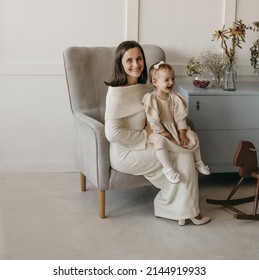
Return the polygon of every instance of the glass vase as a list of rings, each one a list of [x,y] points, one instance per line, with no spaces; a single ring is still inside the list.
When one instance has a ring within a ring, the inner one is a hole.
[[[223,80],[222,76],[220,77],[212,77],[211,82],[211,87],[214,88],[222,88],[222,84]]]
[[[232,62],[229,62],[225,68],[224,70],[223,79],[223,90],[228,91],[234,91],[236,90],[237,72]]]
[[[203,75],[198,74],[194,77],[193,84],[194,86],[198,88],[207,88],[209,86],[210,82],[210,81],[207,77]]]

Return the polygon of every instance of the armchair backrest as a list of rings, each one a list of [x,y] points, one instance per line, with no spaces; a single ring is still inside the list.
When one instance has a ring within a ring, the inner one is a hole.
[[[114,58],[116,47],[78,47],[70,47],[65,50],[63,54],[67,82],[71,108],[73,114],[80,112],[85,114],[103,123],[104,123],[105,105],[107,89],[107,85],[103,82],[109,80],[111,76],[114,60]],[[153,45],[143,45],[143,51],[144,49],[148,69],[152,64],[161,60],[165,60],[165,53],[160,47]]]

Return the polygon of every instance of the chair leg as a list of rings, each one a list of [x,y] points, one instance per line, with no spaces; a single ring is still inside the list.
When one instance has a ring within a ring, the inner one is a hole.
[[[99,216],[101,219],[105,218],[105,191],[103,190],[98,190],[98,202],[99,212]]]
[[[81,191],[86,191],[86,176],[82,173],[80,173],[81,188]]]
[[[259,189],[259,179],[257,179],[256,191],[255,192],[254,207],[254,215],[256,215],[258,204]]]

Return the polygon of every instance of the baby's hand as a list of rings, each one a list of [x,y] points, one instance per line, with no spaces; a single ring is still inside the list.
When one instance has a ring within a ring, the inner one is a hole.
[[[180,133],[179,136],[181,144],[183,147],[188,146],[189,142],[189,140],[186,135],[186,133]]]
[[[160,133],[161,135],[169,139],[170,141],[172,138],[172,136],[168,131],[164,131]]]

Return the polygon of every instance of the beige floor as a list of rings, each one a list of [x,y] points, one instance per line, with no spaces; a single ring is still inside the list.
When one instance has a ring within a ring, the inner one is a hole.
[[[97,198],[97,193],[91,186],[89,191],[82,193],[79,186],[79,173],[38,173],[36,174],[0,174],[0,259],[12,260],[16,259],[23,260],[33,259],[38,260],[44,259],[51,260],[110,259],[177,259],[181,260],[206,259],[210,260],[239,259],[259,259],[259,243],[258,239],[259,227],[259,221],[241,220],[234,219],[231,212],[219,206],[207,204],[205,198],[225,198],[238,178],[237,174],[216,174],[206,177],[200,177],[200,196],[202,212],[212,217],[211,223],[203,226],[195,226],[190,223],[183,227],[178,226],[175,221],[157,218],[153,214],[153,199],[158,191],[151,187],[120,191],[107,191],[107,218],[103,220],[98,219]],[[238,194],[242,195],[242,191],[253,193],[254,180],[249,180]],[[252,204],[246,204],[239,208],[251,212]]]

